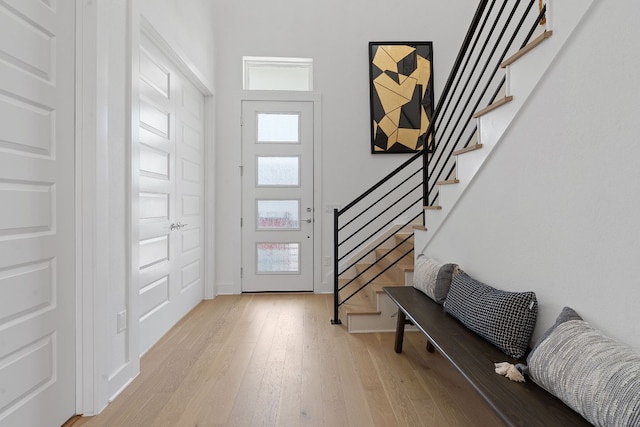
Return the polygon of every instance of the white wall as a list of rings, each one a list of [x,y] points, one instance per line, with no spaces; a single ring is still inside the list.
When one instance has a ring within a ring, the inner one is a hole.
[[[295,0],[260,1],[241,0],[218,3],[214,23],[218,44],[216,50],[217,126],[217,206],[222,207],[217,212],[217,286],[220,293],[239,293],[241,289],[240,274],[241,258],[239,218],[241,214],[241,185],[239,167],[241,163],[240,100],[242,85],[242,56],[311,57],[314,61],[314,90],[322,96],[322,206],[316,206],[316,221],[322,220],[322,252],[314,257],[320,263],[323,256],[332,256],[332,214],[324,214],[325,204],[339,204],[343,206],[406,159],[407,155],[370,155],[370,135],[368,69],[368,41],[433,41],[434,55],[434,80],[437,99],[476,7],[476,1],[409,0],[400,3],[377,0],[299,2]],[[315,284],[316,292],[331,291],[331,283]],[[332,268],[325,268],[322,274],[323,279]]]
[[[630,0],[601,0],[596,2],[521,113],[426,250],[428,254],[447,262],[457,262],[472,276],[496,287],[509,290],[535,290],[541,307],[534,339],[551,325],[564,305],[572,306],[588,321],[608,334],[640,349],[640,261],[640,180],[639,107],[640,81],[637,76],[640,60],[638,53],[640,3]]]
[[[215,41],[213,20],[214,16],[215,2],[210,0],[138,0],[140,8],[140,12],[154,27],[208,89],[212,91],[215,74],[215,64],[214,59]]]

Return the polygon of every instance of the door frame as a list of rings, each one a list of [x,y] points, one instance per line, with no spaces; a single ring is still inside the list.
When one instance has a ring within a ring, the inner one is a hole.
[[[322,249],[322,220],[323,214],[321,202],[322,202],[322,177],[321,173],[322,169],[322,158],[321,119],[322,101],[320,93],[316,92],[288,91],[250,91],[246,90],[240,92],[239,113],[242,118],[242,106],[245,101],[306,102],[311,102],[313,105],[313,140],[314,144],[313,151],[313,193],[314,215],[313,231],[314,235],[313,251],[314,255],[313,264],[313,292],[317,293],[322,285],[321,281],[322,263],[321,259]],[[242,278],[239,284],[239,293],[242,293]],[[239,202],[242,203],[242,196]],[[242,205],[239,210],[242,211]]]
[[[109,60],[108,37],[101,34],[99,29],[109,25],[101,12],[106,6],[104,1],[87,2],[83,0],[76,0],[76,80],[75,107],[76,117],[75,144],[76,158],[75,162],[76,264],[76,414],[96,415],[140,373],[138,325],[138,271],[138,207],[133,197],[138,188],[136,174],[139,162],[137,147],[130,143],[137,140],[139,90],[138,85],[139,41],[142,31],[160,46],[181,71],[205,96],[204,116],[205,128],[205,184],[204,298],[210,299],[216,296],[214,277],[215,270],[214,235],[215,214],[214,143],[214,106],[213,91],[186,61],[187,56],[173,48],[140,13],[139,0],[127,0],[127,47],[123,60],[129,71],[125,97],[130,100],[125,111],[128,150],[126,164],[121,165],[127,173],[127,229],[122,230],[129,247],[128,262],[126,267],[127,289],[128,364],[117,375],[118,391],[110,388],[108,349],[108,332],[113,323],[104,301],[109,299],[109,284],[106,279],[109,266],[104,257],[108,250],[109,235],[105,227],[101,226],[108,218],[105,201],[97,195],[107,188],[109,167],[107,158],[109,134],[107,118],[109,88],[106,67]]]
[[[98,150],[103,149],[106,136],[96,116],[98,102],[101,97],[98,93],[106,85],[98,77],[100,72],[95,64],[100,60],[104,60],[104,50],[98,49],[100,39],[97,26],[99,19],[97,2],[90,5],[81,0],[76,0],[76,91],[75,95],[76,135],[75,147],[76,155],[75,171],[76,175],[75,201],[76,217],[76,413],[92,415],[100,411],[103,405],[98,402],[105,393],[104,381],[100,381],[100,371],[105,362],[103,354],[107,341],[104,326],[106,317],[97,303],[107,297],[107,288],[100,279],[99,270],[101,266],[94,262],[100,249],[98,243],[102,238],[96,219],[97,211],[102,207],[96,193],[98,189],[98,172],[97,167]]]

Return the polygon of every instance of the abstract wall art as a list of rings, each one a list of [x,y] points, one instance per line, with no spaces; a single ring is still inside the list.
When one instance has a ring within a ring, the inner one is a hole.
[[[432,59],[433,55],[432,42],[369,42],[370,79],[371,139],[371,153],[413,153],[423,150],[427,143],[426,132],[432,116],[434,107],[433,94]]]

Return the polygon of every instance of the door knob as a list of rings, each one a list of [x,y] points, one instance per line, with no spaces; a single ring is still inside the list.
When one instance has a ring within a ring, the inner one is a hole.
[[[310,223],[314,222],[313,221],[313,219],[311,218],[307,219],[306,218],[305,222]]]

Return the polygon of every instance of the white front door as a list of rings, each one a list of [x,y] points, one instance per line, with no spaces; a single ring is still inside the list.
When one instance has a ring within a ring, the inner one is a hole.
[[[313,166],[314,143],[313,102],[291,101],[242,101],[242,132],[243,169],[242,184],[242,292],[291,291],[313,291],[314,227]]]
[[[139,244],[140,324],[140,352],[144,353],[182,317],[204,298],[203,264],[204,220],[204,97],[195,86],[184,77],[162,51],[148,37],[142,37],[140,51],[139,203],[140,240]]]
[[[75,414],[75,327],[75,187],[74,183],[75,33],[75,1],[0,0],[0,426],[59,426]]]

